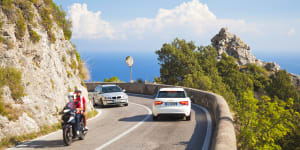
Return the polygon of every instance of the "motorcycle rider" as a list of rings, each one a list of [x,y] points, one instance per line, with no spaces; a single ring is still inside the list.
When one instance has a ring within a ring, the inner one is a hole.
[[[76,99],[75,97],[75,102],[77,102],[76,108],[78,116],[77,114],[76,117],[77,127],[78,131],[76,132],[79,132],[80,126],[79,127],[80,123],[81,117],[83,117],[85,128],[84,126],[84,130],[88,130],[86,118],[86,102],[85,97],[81,95],[81,91],[77,89],[76,91],[75,89]]]

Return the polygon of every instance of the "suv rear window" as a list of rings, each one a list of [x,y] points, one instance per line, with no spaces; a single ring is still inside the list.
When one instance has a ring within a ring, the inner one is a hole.
[[[186,98],[184,91],[160,91],[157,97],[158,98]]]

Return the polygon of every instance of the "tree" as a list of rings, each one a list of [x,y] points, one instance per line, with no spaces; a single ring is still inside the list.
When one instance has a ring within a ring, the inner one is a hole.
[[[292,84],[291,81],[290,77],[286,70],[281,70],[270,76],[271,82],[267,88],[267,91],[270,96],[273,97],[277,96],[278,98],[286,101],[290,98],[292,98],[296,101],[298,102],[299,100],[299,94],[298,92]]]
[[[181,40],[177,38],[170,44],[166,43],[165,43],[161,49],[156,51],[157,56],[158,54],[158,59],[160,63],[161,67],[160,71],[161,77],[162,82],[166,84],[178,84],[180,80],[181,81],[184,80],[185,75],[188,74],[192,73],[194,71],[200,71],[201,69],[200,65],[198,63],[197,59],[195,59],[195,52],[196,48],[195,44],[191,41],[192,42],[186,42],[185,40]]]
[[[105,82],[118,82],[116,83],[122,82],[115,76],[114,76],[109,79],[105,78],[104,81]]]

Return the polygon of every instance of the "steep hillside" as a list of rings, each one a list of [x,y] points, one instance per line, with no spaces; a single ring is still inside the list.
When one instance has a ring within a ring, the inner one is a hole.
[[[299,88],[300,78],[296,75],[290,74],[285,70],[280,70],[280,67],[275,63],[268,63],[258,60],[250,53],[250,47],[235,35],[230,33],[224,27],[212,40],[212,45],[204,46],[196,46],[193,41],[188,42],[183,39],[176,38],[172,43],[164,43],[160,49],[156,51],[160,65],[160,77],[155,79],[156,82],[172,85],[176,85],[194,88],[213,92],[222,95],[226,100],[232,112],[237,138],[237,145],[238,149],[246,150],[267,149],[277,149],[292,150],[299,149],[300,131],[300,97]]]
[[[74,90],[76,87],[82,90],[85,97],[88,97],[86,88],[84,86],[83,80],[88,77],[88,72],[74,46],[69,40],[72,34],[70,30],[71,24],[65,17],[65,13],[50,0],[1,0],[0,3],[0,92],[0,140],[6,138],[39,131],[42,127],[54,125],[59,122],[59,113],[67,102],[67,93]],[[87,109],[92,110],[90,102]]]

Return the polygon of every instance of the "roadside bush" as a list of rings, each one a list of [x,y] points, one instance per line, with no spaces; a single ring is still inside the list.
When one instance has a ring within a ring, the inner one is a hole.
[[[105,82],[121,82],[119,78],[115,76],[114,76],[109,79],[105,78],[104,81]]]

